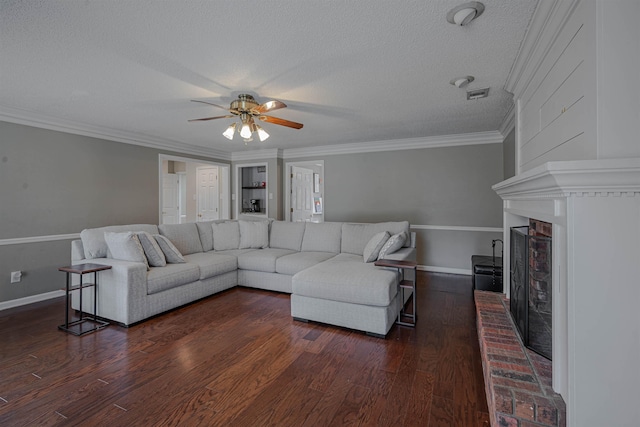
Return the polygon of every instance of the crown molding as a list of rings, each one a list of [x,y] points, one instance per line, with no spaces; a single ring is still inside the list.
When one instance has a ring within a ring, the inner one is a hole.
[[[581,0],[547,0],[538,2],[515,61],[511,69],[505,85],[505,90],[513,93],[516,99],[520,97],[527,87],[538,70],[578,4]]]
[[[84,124],[69,120],[57,118],[19,109],[7,107],[0,105],[0,120],[8,122],[101,139],[158,149],[171,152],[202,156],[220,160],[234,161],[259,160],[267,158],[287,159],[316,156],[391,151],[487,144],[502,143],[504,138],[500,131],[492,131],[462,134],[357,143],[337,144],[323,146],[287,149],[272,149],[229,152],[187,144],[177,141],[117,130],[105,127]]]
[[[505,116],[501,125],[498,130],[505,139],[509,133],[515,128],[515,103],[513,103]]]
[[[471,145],[503,143],[503,138],[499,131],[488,131],[475,133],[415,138],[411,138],[396,140],[374,141],[373,142],[340,144],[312,147],[288,149],[284,150],[284,158],[288,159],[304,157],[376,152],[406,150]]]
[[[278,159],[283,159],[283,150],[275,148],[276,149],[267,149],[255,150],[239,152],[235,152],[231,153],[231,160],[234,161],[260,160],[273,158]]]
[[[40,114],[25,110],[0,106],[0,120],[13,123],[62,132],[146,147],[169,151],[208,157],[224,160],[232,160],[229,152],[187,144],[177,141],[128,132],[100,126],[89,125],[73,121]]]

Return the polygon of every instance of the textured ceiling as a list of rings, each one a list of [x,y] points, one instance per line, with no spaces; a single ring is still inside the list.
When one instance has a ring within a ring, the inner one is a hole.
[[[257,1],[57,0],[1,0],[0,5],[0,113],[64,123],[129,138],[232,152],[255,149],[315,147],[321,145],[401,139],[498,130],[512,105],[512,97],[503,88],[538,0],[485,0],[485,14],[465,28],[446,23],[446,13],[463,1],[437,0],[287,0]],[[290,106],[271,115],[305,124],[301,131],[264,123],[272,137],[263,143],[253,142],[245,147],[238,136],[230,142],[221,135],[232,119],[187,123],[188,119],[224,114],[224,110],[188,101],[197,99],[226,105],[240,93],[251,93],[261,102],[277,98]],[[449,84],[451,78],[464,75],[476,76],[469,89],[491,87],[489,98],[467,101],[465,91]]]

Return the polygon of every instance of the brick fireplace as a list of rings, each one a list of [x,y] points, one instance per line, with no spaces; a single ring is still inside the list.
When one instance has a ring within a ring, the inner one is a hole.
[[[529,226],[513,227],[510,231],[510,264],[508,268],[510,275],[510,311],[520,336],[525,345],[548,359],[552,359],[552,326],[553,322],[552,309],[553,293],[552,270],[552,224],[535,219],[529,219]]]
[[[528,226],[531,218],[550,223],[552,228],[551,275],[553,290],[551,295],[552,327],[552,389],[561,395],[566,404],[566,425],[574,427],[611,425],[624,426],[636,425],[640,419],[640,367],[640,317],[638,308],[640,299],[640,158],[550,162],[524,172],[492,187],[503,198],[504,266],[510,265],[510,231],[512,227]],[[505,297],[510,298],[511,275],[504,274]]]

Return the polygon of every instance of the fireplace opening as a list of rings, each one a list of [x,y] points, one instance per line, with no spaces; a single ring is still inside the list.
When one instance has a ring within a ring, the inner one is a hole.
[[[510,237],[510,311],[525,346],[551,360],[552,352],[552,278],[551,270],[552,260],[552,224],[534,219],[529,219],[529,226],[515,227],[511,228]]]

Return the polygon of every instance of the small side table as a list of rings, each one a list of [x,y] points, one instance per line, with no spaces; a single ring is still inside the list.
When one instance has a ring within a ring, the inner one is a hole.
[[[417,263],[414,261],[399,260],[383,259],[375,261],[375,266],[396,268],[401,276],[401,279],[398,286],[401,293],[401,304],[396,322],[399,325],[415,327],[417,320],[417,304],[416,285],[417,275],[413,274],[416,280],[405,280],[405,270],[410,269],[416,272],[417,270]],[[405,303],[404,298],[404,289],[411,289],[413,293],[412,295],[413,303],[413,310],[411,314],[407,313],[404,307]]]
[[[77,336],[83,335],[106,327],[110,323],[97,319],[97,295],[98,277],[97,272],[110,269],[113,266],[89,263],[81,264],[58,268],[59,271],[66,272],[66,300],[65,323],[58,326],[59,329]],[[83,309],[82,289],[94,286],[93,311],[93,316],[85,316]],[[70,296],[72,291],[79,290],[79,296],[80,300],[79,311],[80,319],[73,321],[69,321]],[[80,284],[71,286],[71,274],[80,274]],[[93,283],[83,283],[83,275],[93,273]]]

